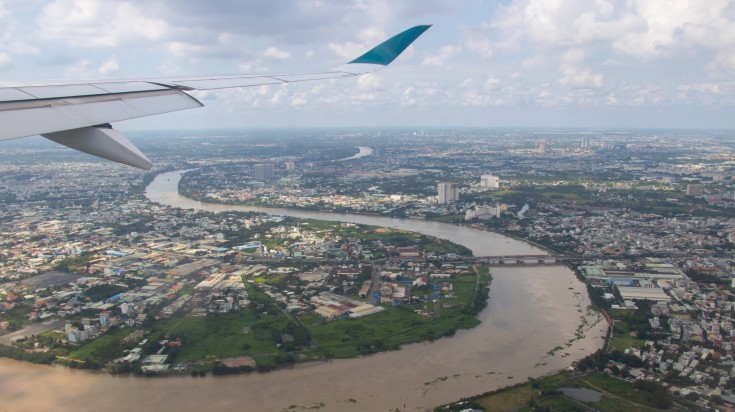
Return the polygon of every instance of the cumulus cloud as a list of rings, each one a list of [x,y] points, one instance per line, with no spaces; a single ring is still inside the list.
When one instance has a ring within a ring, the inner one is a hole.
[[[578,87],[602,87],[604,76],[600,74],[595,74],[588,68],[583,68],[571,66],[564,66],[560,69],[564,76],[558,80],[560,84],[567,86]]]
[[[469,52],[480,56],[484,58],[488,58],[492,56],[494,47],[492,41],[486,37],[482,36],[474,36],[469,38],[465,41],[464,45]]]
[[[355,58],[357,53],[385,38],[385,27],[395,20],[397,13],[410,12],[415,17],[446,9],[449,2],[442,0],[427,1],[423,7],[420,1],[402,2],[398,4],[384,0],[355,0],[312,2],[297,0],[285,0],[277,2],[244,2],[237,0],[220,0],[216,6],[197,0],[160,0],[153,2],[142,0],[50,0],[42,9],[36,20],[36,29],[39,37],[47,41],[60,41],[72,47],[101,48],[132,47],[160,49],[181,57],[213,57],[242,58],[248,47],[264,41],[278,44],[297,45],[318,41],[322,44],[333,44],[327,50],[344,58]],[[263,58],[282,59],[290,58],[290,53],[271,45],[264,50]]]
[[[96,0],[55,0],[44,7],[37,20],[40,36],[45,39],[60,40],[78,47],[105,47],[109,48],[135,44],[148,41],[157,41],[163,39],[170,34],[170,27],[164,19],[152,16],[142,7],[134,2],[124,1],[109,2]]]
[[[291,99],[291,106],[294,107],[303,106],[305,105],[309,102],[306,98],[306,94],[302,93],[301,93],[294,95]]]
[[[266,58],[281,60],[290,59],[291,55],[288,51],[281,50],[276,47],[270,47],[261,52],[261,55]]]
[[[488,60],[486,73],[478,73],[465,82],[464,104],[478,106],[532,101],[542,105],[648,105],[673,104],[679,99],[690,103],[694,94],[702,96],[701,101],[717,96],[729,95],[727,84],[735,72],[735,8],[730,0],[716,0],[705,2],[685,0],[512,0],[498,6],[484,23],[462,26],[463,48],[468,54]],[[440,62],[431,55],[423,63]],[[484,86],[472,88],[473,83]],[[496,96],[487,96],[490,90]]]
[[[430,66],[441,66],[445,65],[446,60],[450,59],[458,55],[461,51],[461,47],[450,45],[445,45],[436,52],[430,54],[425,57],[423,61],[423,65]]]
[[[372,73],[370,73],[359,77],[357,81],[358,90],[365,91],[374,90],[380,87],[381,81],[380,77]]]
[[[735,25],[731,13],[727,13],[732,6],[729,0],[714,0],[703,2],[680,0],[648,0],[631,2],[628,12],[633,14],[643,23],[621,35],[621,39],[614,41],[613,45],[616,49],[639,56],[666,56],[677,50],[699,47],[714,48],[731,47],[735,46]]]
[[[499,79],[491,76],[485,81],[484,85],[484,89],[488,91],[492,91],[498,89],[501,82]]]
[[[84,59],[76,62],[65,70],[65,77],[72,79],[85,79],[93,77],[96,73],[93,63],[90,60]]]
[[[268,71],[267,67],[263,66],[263,61],[259,59],[254,59],[238,64],[237,66],[240,71],[244,73],[264,73]]]
[[[12,65],[12,58],[6,53],[0,52],[0,69],[6,68]]]
[[[650,58],[665,57],[675,53],[700,47],[711,49],[735,48],[735,25],[731,2],[727,0],[715,0],[703,2],[688,0],[640,0],[618,1],[558,0],[553,1],[537,0],[516,0],[506,6],[502,6],[488,27],[502,36],[499,42],[512,40],[519,48],[526,42],[552,48],[560,48],[593,44],[640,57]]]
[[[119,71],[120,67],[115,57],[111,57],[100,65],[98,72],[103,75],[114,73]]]
[[[271,96],[270,101],[271,104],[279,104],[282,98],[284,98],[287,94],[287,85],[283,85],[277,89],[275,93]]]

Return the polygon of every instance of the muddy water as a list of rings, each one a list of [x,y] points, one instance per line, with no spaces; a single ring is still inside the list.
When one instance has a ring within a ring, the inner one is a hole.
[[[597,315],[586,313],[587,300],[583,286],[565,266],[538,266],[495,269],[489,307],[479,315],[483,324],[471,330],[458,332],[455,337],[428,343],[409,345],[398,351],[363,358],[320,363],[270,373],[224,377],[122,378],[56,367],[37,366],[0,358],[0,411],[72,410],[139,411],[170,410],[180,411],[233,408],[237,410],[269,411],[284,410],[293,405],[308,407],[324,404],[320,411],[384,411],[396,408],[419,411],[463,397],[501,387],[561,369],[601,346],[605,324]],[[575,338],[580,324],[585,338]],[[557,345],[564,348],[550,354]]]

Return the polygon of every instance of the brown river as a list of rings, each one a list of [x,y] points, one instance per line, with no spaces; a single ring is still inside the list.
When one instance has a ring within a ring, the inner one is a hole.
[[[408,345],[400,350],[361,358],[310,364],[264,374],[195,378],[186,376],[158,378],[118,377],[64,368],[33,365],[0,358],[0,412],[35,411],[200,411],[204,410],[277,411],[310,409],[325,411],[423,411],[448,402],[523,381],[562,369],[601,346],[607,325],[599,315],[587,310],[588,300],[584,286],[567,267],[559,265],[494,268],[489,305],[479,316],[482,325],[435,342]],[[279,210],[271,210],[275,214],[398,227],[445,238],[469,247],[477,256],[539,254],[544,252],[527,244],[495,234],[470,228],[431,222],[365,216]],[[158,175],[145,194],[152,200],[172,206],[210,210],[255,210],[250,208],[205,204],[184,198],[176,193],[181,171]]]

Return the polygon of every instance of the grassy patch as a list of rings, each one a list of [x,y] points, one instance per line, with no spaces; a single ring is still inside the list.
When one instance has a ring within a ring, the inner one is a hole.
[[[601,412],[648,412],[654,409],[650,408],[633,405],[619,399],[615,399],[607,396],[603,396],[603,398],[598,402],[589,405],[593,407],[597,410]]]
[[[645,344],[645,340],[636,338],[631,336],[622,335],[620,336],[612,336],[610,343],[613,348],[618,350],[622,352],[626,349],[632,346],[642,346]]]
[[[411,306],[386,307],[386,311],[363,318],[341,320],[309,328],[311,336],[320,348],[331,357],[340,358],[347,358],[381,351],[398,349],[403,344],[441,337],[460,328],[472,328],[480,322],[472,316],[456,313],[452,316],[443,312],[441,318],[423,318],[412,311],[417,307]]]
[[[622,351],[631,346],[641,346],[645,344],[645,340],[631,336],[631,332],[643,330],[650,328],[648,324],[648,318],[650,313],[647,308],[634,311],[626,310],[611,310],[610,313],[614,321],[613,333],[611,343],[616,349]]]
[[[584,412],[586,409],[580,405],[569,399],[565,397],[557,395],[545,398],[537,402],[537,405],[542,408],[549,408],[546,410],[561,412]]]
[[[465,221],[465,214],[449,214],[447,215],[437,216],[432,218],[432,220],[440,222],[448,223],[463,222]]]
[[[167,336],[181,338],[183,342],[181,349],[174,360],[176,362],[183,362],[248,355],[258,358],[265,359],[279,354],[275,339],[280,334],[273,332],[283,330],[290,322],[280,311],[272,310],[266,315],[251,308],[247,308],[235,313],[216,316],[196,317],[173,317],[156,325],[150,339],[163,339]],[[250,328],[250,334],[242,334],[245,327]]]
[[[123,329],[114,329],[94,340],[88,342],[68,354],[68,357],[80,360],[92,360],[102,362],[107,362],[124,356],[123,350],[130,348],[135,344],[125,345],[122,342],[123,339],[135,331],[137,329],[125,328]]]
[[[479,405],[488,412],[501,411],[512,411],[527,404],[536,394],[536,390],[529,385],[522,385],[524,386],[517,387],[481,398],[475,401]]]

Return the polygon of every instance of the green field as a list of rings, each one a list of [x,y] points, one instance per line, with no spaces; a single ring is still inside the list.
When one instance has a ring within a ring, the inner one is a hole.
[[[611,310],[610,314],[614,321],[614,325],[611,338],[611,344],[613,348],[622,351],[632,346],[642,346],[646,343],[644,339],[640,339],[630,335],[634,327],[643,328],[648,327],[647,321],[648,317],[648,313],[637,313],[646,311],[615,310]]]
[[[96,339],[83,344],[77,349],[70,352],[67,356],[74,359],[83,360],[95,361],[104,363],[125,356],[123,350],[132,348],[135,344],[126,345],[122,343],[123,339],[137,330],[137,328],[123,328],[119,329],[113,329]]]
[[[401,306],[399,307],[387,307],[385,312],[361,318],[340,320],[313,327],[309,327],[310,335],[323,353],[335,358],[347,358],[381,351],[398,349],[403,344],[440,338],[446,334],[451,334],[459,328],[471,328],[480,323],[475,317],[468,315],[443,316],[438,319],[425,318],[413,312],[416,306]]]
[[[529,384],[503,391],[477,400],[476,403],[486,411],[491,412],[498,412],[513,411],[527,404],[535,396],[537,396],[537,391]]]
[[[631,336],[623,335],[613,335],[610,340],[610,344],[612,348],[622,352],[626,349],[633,346],[641,347],[645,344],[645,340],[639,339]]]
[[[278,347],[283,333],[298,335],[293,330],[298,329],[289,318],[276,308],[272,306],[266,313],[252,308],[245,308],[235,313],[197,317],[175,317],[159,323],[153,329],[150,338],[157,340],[166,338],[183,340],[180,350],[174,353],[172,362],[210,362],[216,359],[240,356],[252,356],[259,365],[273,365],[279,363],[277,357],[286,355],[287,349]],[[296,347],[290,347],[287,352],[300,353]],[[316,356],[302,353],[302,356]]]

